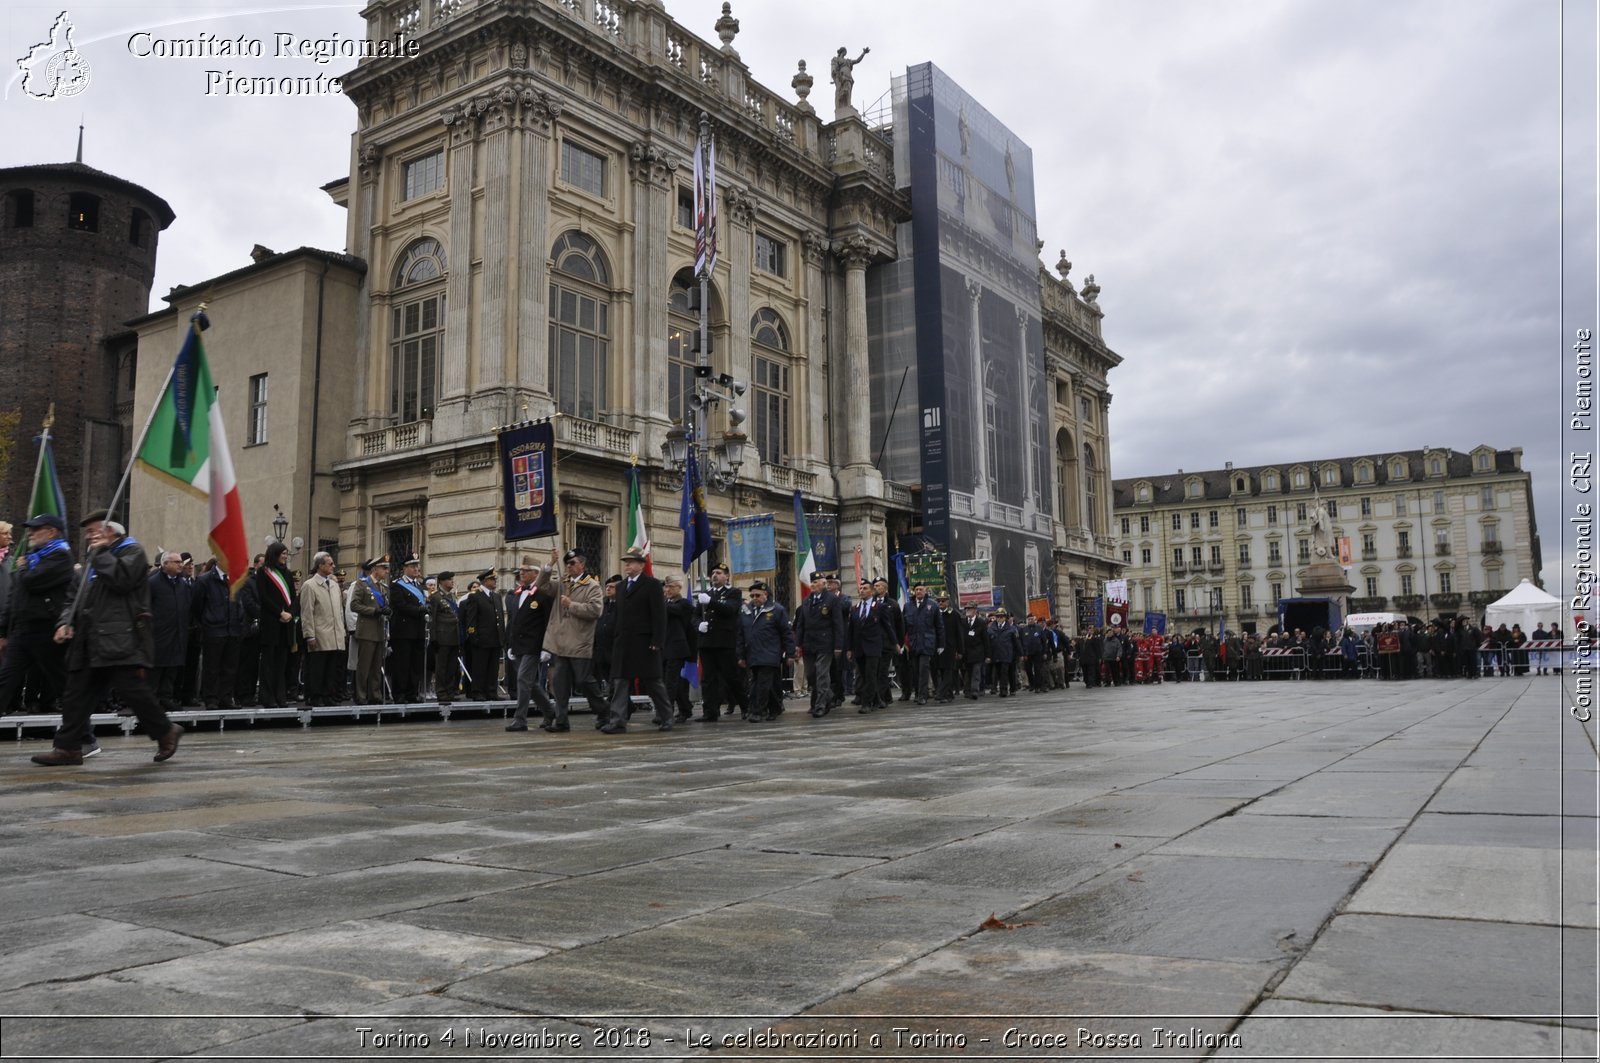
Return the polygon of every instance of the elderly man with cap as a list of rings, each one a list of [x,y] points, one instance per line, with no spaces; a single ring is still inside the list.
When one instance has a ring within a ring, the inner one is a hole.
[[[549,564],[540,575],[536,586],[540,592],[550,591],[555,597],[545,639],[545,648],[552,654],[550,682],[554,716],[547,716],[544,722],[557,731],[567,729],[570,699],[575,691],[584,696],[597,722],[607,718],[608,708],[591,673],[595,626],[602,610],[603,594],[601,584],[586,572],[587,558],[581,550],[572,549],[562,557],[552,548]],[[564,565],[565,576],[555,575],[558,558]]]
[[[503,650],[506,644],[506,618],[504,601],[498,592],[497,573],[492,569],[480,573],[478,580],[480,586],[460,604],[467,652],[467,667],[471,677],[471,701],[491,702],[498,699],[500,690],[500,667]]]
[[[184,563],[179,551],[165,551],[160,554],[160,568],[148,576],[155,652],[154,668],[157,696],[163,711],[171,712],[179,709],[191,631],[191,624],[196,612],[194,586],[183,574]]]
[[[904,612],[907,672],[904,681],[911,689],[917,705],[925,705],[935,663],[946,651],[945,623],[937,605],[928,597],[925,584],[917,583],[912,586],[912,598]]]
[[[794,657],[795,646],[787,612],[781,604],[769,600],[769,588],[763,581],[755,581],[748,588],[749,605],[742,614],[736,651],[740,668],[748,668],[750,678],[747,722],[754,723],[775,720],[781,711],[782,688],[781,679],[783,662]]]
[[[964,606],[960,630],[960,661],[966,675],[966,698],[975,700],[983,688],[985,668],[989,661],[990,647],[987,621],[979,615],[977,605],[970,602]]]
[[[390,621],[388,667],[393,699],[398,704],[412,704],[420,702],[420,688],[424,678],[424,659],[426,639],[427,605],[421,578],[420,559],[413,555],[406,558],[402,565],[400,578],[392,582],[391,605],[394,611]]]
[[[836,662],[841,661],[846,648],[845,608],[842,602],[826,589],[827,575],[814,571],[809,574],[810,592],[797,608],[793,626],[794,639],[803,656],[807,683],[810,690],[810,716],[819,718],[831,712],[834,702],[833,687],[837,674]]]
[[[747,705],[744,677],[738,668],[736,646],[743,603],[741,591],[731,586],[731,570],[725,562],[712,567],[710,589],[694,595],[702,615],[697,627],[702,686],[702,713],[695,722],[718,722],[725,704],[729,711]]]
[[[72,553],[63,535],[65,525],[59,516],[43,513],[26,522],[27,552],[12,574],[12,589],[6,608],[0,608],[0,700],[0,711],[17,703],[30,672],[37,674],[45,704],[54,709],[66,680],[64,650],[53,638],[57,619],[70,600],[75,581]]]
[[[33,755],[32,762],[47,766],[81,765],[86,744],[93,742],[91,714],[111,690],[134,712],[147,736],[157,743],[156,762],[164,762],[174,756],[184,730],[162,711],[146,677],[155,655],[148,619],[150,615],[149,561],[142,547],[102,511],[85,518],[90,552],[85,563],[87,586],[62,610],[54,636],[56,642],[67,646],[67,680],[63,698],[63,721],[50,752]]]
[[[672,730],[673,710],[663,682],[663,655],[667,632],[667,617],[664,591],[660,581],[645,571],[648,557],[636,547],[622,555],[623,580],[617,589],[617,621],[611,656],[611,691],[610,722],[600,730],[606,734],[624,733],[632,708],[631,697],[635,681],[652,702],[654,726],[663,731]]]
[[[952,606],[948,593],[941,590],[936,597],[944,632],[945,653],[939,654],[935,661],[936,682],[935,699],[937,703],[947,703],[952,700],[959,677],[963,620],[961,613]]]
[[[507,596],[506,606],[509,617],[509,642],[516,683],[517,709],[508,731],[526,731],[530,702],[537,702],[543,719],[550,720],[555,716],[554,704],[539,680],[546,635],[555,595],[553,589],[538,590],[537,579],[540,569],[531,557],[523,557],[518,572],[518,584]],[[552,732],[559,729],[552,723],[541,723],[541,729]]]
[[[384,669],[387,638],[387,623],[393,612],[391,602],[392,589],[388,581],[389,565],[387,558],[377,556],[363,564],[363,574],[357,581],[351,600],[351,608],[357,615],[355,634],[357,645],[357,661],[354,697],[355,704],[382,704],[384,700]]]
[[[462,639],[460,609],[453,592],[455,573],[446,569],[435,576],[436,587],[428,602],[429,635],[434,651],[434,671],[436,698],[440,706],[451,705],[460,692],[460,658]]]
[[[676,707],[675,722],[683,722],[692,718],[691,684],[683,673],[688,663],[694,659],[698,640],[694,606],[683,594],[683,580],[673,574],[662,581],[666,598],[667,634],[663,654],[664,677],[669,698]]]

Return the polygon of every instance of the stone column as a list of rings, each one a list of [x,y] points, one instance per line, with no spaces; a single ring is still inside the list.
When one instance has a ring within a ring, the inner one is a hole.
[[[467,405],[471,289],[474,165],[479,108],[477,100],[445,110],[440,116],[449,130],[449,166],[448,170],[450,214],[446,252],[450,265],[446,286],[445,334],[438,405],[434,425],[434,440],[458,438],[465,432],[464,415]]]
[[[628,357],[630,396],[625,397],[624,408],[633,411],[641,433],[640,448],[643,455],[657,454],[669,422],[666,409],[668,348],[668,310],[666,297],[670,285],[668,244],[678,159],[650,144],[639,141],[630,150],[633,205],[633,277],[628,287],[634,292],[632,357]]]
[[[484,242],[482,253],[481,297],[477,373],[472,389],[474,400],[470,420],[472,433],[488,431],[509,420],[504,393],[509,307],[510,250],[513,233],[511,194],[511,146],[510,109],[516,96],[507,86],[488,104],[484,118]]]
[[[970,342],[972,377],[975,400],[976,424],[976,467],[973,491],[975,516],[987,518],[990,496],[988,474],[987,406],[982,353],[981,298],[983,289],[981,283],[969,278],[965,283],[970,302],[971,329]]]
[[[825,354],[824,287],[830,280],[824,271],[829,249],[826,234],[808,230],[801,234],[802,257],[801,266],[803,312],[795,346],[801,356],[795,369],[805,386],[794,388],[798,399],[794,421],[796,432],[793,441],[794,462],[797,467],[831,476],[832,471],[825,448],[829,426],[825,416],[832,408],[827,398],[830,374]],[[820,495],[832,495],[832,488],[819,480],[815,488]]]
[[[553,124],[563,110],[560,101],[544,93],[526,87],[521,91],[519,116],[523,130],[520,147],[521,180],[517,199],[519,238],[516,245],[518,302],[517,317],[516,398],[512,418],[521,419],[521,406],[532,397],[530,416],[543,416],[553,411],[554,405],[548,378],[548,284],[547,265],[552,239],[549,229],[548,194],[551,174],[550,143]]]
[[[839,475],[841,496],[879,498],[883,490],[883,477],[872,464],[871,378],[867,332],[865,270],[872,258],[872,249],[864,237],[852,236],[844,240],[839,253],[845,265],[845,341],[842,355],[843,423],[835,426],[843,445],[843,468]]]
[[[355,327],[354,348],[357,353],[355,403],[350,428],[360,432],[380,423],[386,409],[382,393],[388,349],[383,342],[374,343],[373,336],[383,337],[381,314],[372,301],[375,270],[379,275],[379,287],[388,288],[388,278],[381,276],[388,264],[373,262],[371,237],[377,203],[382,192],[382,152],[375,146],[366,143],[357,151],[358,176],[351,204],[350,253],[368,262],[369,267],[360,280]]]
[[[1109,460],[1109,410],[1112,399],[1111,392],[1102,392],[1100,399],[1100,408],[1101,444],[1097,451],[1100,482],[1101,514],[1106,534],[1110,533],[1113,501],[1112,490],[1112,476]],[[1102,534],[1097,530],[1094,534]]]
[[[723,201],[725,223],[719,234],[719,261],[726,261],[729,269],[728,286],[728,315],[729,331],[725,354],[727,370],[733,377],[751,383],[753,372],[749,326],[752,314],[753,232],[754,202],[749,193],[739,188],[730,187]],[[760,478],[760,467],[752,460],[748,460],[742,475]],[[709,426],[714,436],[723,429],[722,423]],[[754,425],[748,422],[745,427],[754,443]],[[717,361],[713,352],[713,365]]]
[[[1023,355],[1021,361],[1020,388],[1024,411],[1024,442],[1027,480],[1024,489],[1024,517],[1028,530],[1032,531],[1034,518],[1040,503],[1037,488],[1039,481],[1035,446],[1039,429],[1035,399],[1034,387],[1039,370],[1035,368],[1028,352],[1028,331],[1029,313],[1019,305],[1016,309],[1019,348]]]

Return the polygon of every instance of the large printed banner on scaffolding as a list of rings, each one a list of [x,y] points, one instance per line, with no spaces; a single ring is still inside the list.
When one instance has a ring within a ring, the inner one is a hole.
[[[728,551],[728,562],[734,579],[761,579],[770,582],[776,579],[777,561],[774,516],[769,513],[734,518],[725,522]]]
[[[553,424],[547,421],[505,427],[498,432],[498,440],[503,486],[504,537],[508,542],[557,535],[557,499],[555,479],[555,453]]]
[[[905,555],[905,569],[907,581],[907,594],[910,588],[921,582],[932,597],[947,589],[945,571],[945,556],[942,552],[930,551]]]

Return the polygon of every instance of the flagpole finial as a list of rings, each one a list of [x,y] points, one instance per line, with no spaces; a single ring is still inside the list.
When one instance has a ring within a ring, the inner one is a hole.
[[[46,415],[43,421],[43,429],[47,432],[52,428],[55,419],[54,410],[54,403],[52,400],[48,406]]]

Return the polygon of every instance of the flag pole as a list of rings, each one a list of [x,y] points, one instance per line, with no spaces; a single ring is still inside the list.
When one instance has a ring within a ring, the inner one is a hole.
[[[178,360],[174,359],[157,393],[157,397],[143,426],[130,452],[130,458],[106,511],[108,520],[114,520],[116,509],[129,483],[134,465],[161,406],[176,370]],[[201,303],[190,319],[189,330],[199,332],[210,326],[205,313],[205,304]],[[71,615],[73,626],[85,592],[91,581],[88,577],[79,581],[78,588],[73,600]]]

